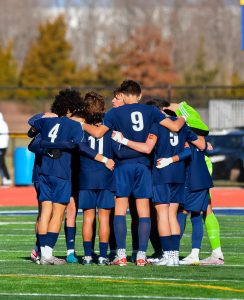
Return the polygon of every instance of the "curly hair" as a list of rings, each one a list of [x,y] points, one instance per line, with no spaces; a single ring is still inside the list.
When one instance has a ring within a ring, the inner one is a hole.
[[[81,109],[77,110],[74,115],[76,115],[80,117],[85,119],[86,123],[91,124],[96,124],[100,122],[101,122],[105,112],[105,104],[103,96],[93,91],[86,93],[82,101]]]
[[[79,91],[74,89],[67,88],[58,92],[60,93],[56,95],[51,107],[51,112],[55,113],[56,114],[60,117],[62,116],[66,116],[68,112],[72,113],[72,114],[77,110],[81,109],[82,103],[82,99],[81,95]]]

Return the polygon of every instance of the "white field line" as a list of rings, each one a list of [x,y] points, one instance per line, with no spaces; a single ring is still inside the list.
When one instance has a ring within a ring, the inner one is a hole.
[[[205,282],[230,282],[239,283],[239,282],[243,283],[243,280],[235,280],[227,279],[229,280],[218,279],[220,280],[214,279],[194,279],[166,278],[160,278],[156,277],[156,278],[152,277],[146,278],[148,277],[143,277],[137,278],[139,277],[118,276],[104,276],[84,275],[80,275],[64,274],[62,275],[56,274],[57,275],[49,274],[5,274],[0,274],[0,278],[6,276],[10,275],[8,276],[14,275],[16,279],[16,277],[25,277],[25,276],[29,277],[40,278],[44,277],[45,278],[49,277],[60,278],[64,278],[73,279],[71,278],[78,279],[106,279],[123,280],[127,280],[148,281],[146,280],[161,282],[167,281],[172,282],[172,281],[183,282],[200,282],[198,281]]]
[[[183,300],[209,300],[209,296],[208,298],[198,297],[199,298],[193,297],[179,297],[159,296],[148,296],[142,295],[138,296],[134,295],[123,295],[103,294],[105,295],[99,294],[51,294],[31,293],[2,293],[1,291],[0,296],[20,296],[27,297],[25,296],[34,297],[49,297],[50,295],[50,298],[55,297],[60,297],[67,298],[65,297],[72,298],[70,297],[76,298],[80,298],[84,297],[89,298],[103,298],[110,299],[108,298],[122,299],[126,299],[124,298],[131,299],[162,299]],[[211,298],[211,300],[227,300],[225,299],[234,300],[240,300],[240,298]]]

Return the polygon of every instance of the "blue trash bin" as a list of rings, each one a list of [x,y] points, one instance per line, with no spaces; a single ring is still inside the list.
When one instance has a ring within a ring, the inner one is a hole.
[[[14,152],[14,181],[15,185],[31,185],[32,183],[32,174],[34,162],[34,154],[24,147],[19,147],[21,148],[16,148]]]

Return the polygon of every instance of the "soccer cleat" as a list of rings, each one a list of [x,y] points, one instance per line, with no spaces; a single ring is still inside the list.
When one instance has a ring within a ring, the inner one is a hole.
[[[3,186],[8,186],[12,185],[12,180],[5,177],[4,178],[3,176],[2,181]]]
[[[112,250],[109,255],[109,260],[112,261],[115,259],[116,255],[116,251]]]
[[[168,261],[168,257],[164,256],[160,257],[162,258],[153,261],[152,264],[158,266],[163,266],[167,265]]]
[[[74,251],[72,254],[71,252],[68,256],[67,254],[66,261],[68,263],[78,263],[78,261],[77,256],[76,258]]]
[[[179,251],[173,251],[173,262],[174,266],[179,266],[180,262],[179,264]]]
[[[205,266],[208,265],[223,265],[224,263],[224,259],[216,257],[212,255],[202,260],[200,260],[200,265],[204,266],[205,264]]]
[[[127,261],[126,257],[122,257],[116,256],[114,260],[113,260],[111,264],[114,265],[125,266],[127,265]]]
[[[34,248],[31,253],[31,259],[34,263],[39,264],[40,264],[40,258],[41,260],[40,255]]]
[[[199,265],[199,257],[197,256],[198,257],[192,256],[191,254],[189,255],[183,259],[179,261],[179,264],[182,265]]]
[[[82,265],[92,265],[93,261],[91,256],[84,256],[83,258]]]
[[[66,264],[66,260],[64,259],[60,259],[54,256],[49,257],[51,258],[46,258],[43,256],[42,255],[40,262],[41,265],[62,265]]]
[[[98,259],[98,264],[99,266],[103,266],[110,265],[111,264],[108,258],[102,257],[100,256]]]
[[[152,264],[159,261],[162,257],[162,252],[158,253],[160,252],[156,253],[156,252],[152,254],[150,258],[149,256],[147,259],[147,263],[149,264]]]
[[[136,259],[136,263],[135,261],[136,266],[144,266],[148,263],[147,262],[146,258],[140,258]]]

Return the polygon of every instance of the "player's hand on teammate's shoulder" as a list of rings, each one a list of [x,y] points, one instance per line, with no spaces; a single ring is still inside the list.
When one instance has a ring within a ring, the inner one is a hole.
[[[106,163],[105,164],[106,167],[111,171],[115,170],[114,169],[115,163],[112,159],[108,159]]]
[[[118,131],[113,131],[112,135],[112,139],[117,142],[121,143],[121,142],[124,137],[122,133]]]
[[[172,162],[173,164],[173,160],[170,156],[170,158],[161,158],[157,160],[157,162],[156,167],[159,168],[163,168],[171,164]]]

